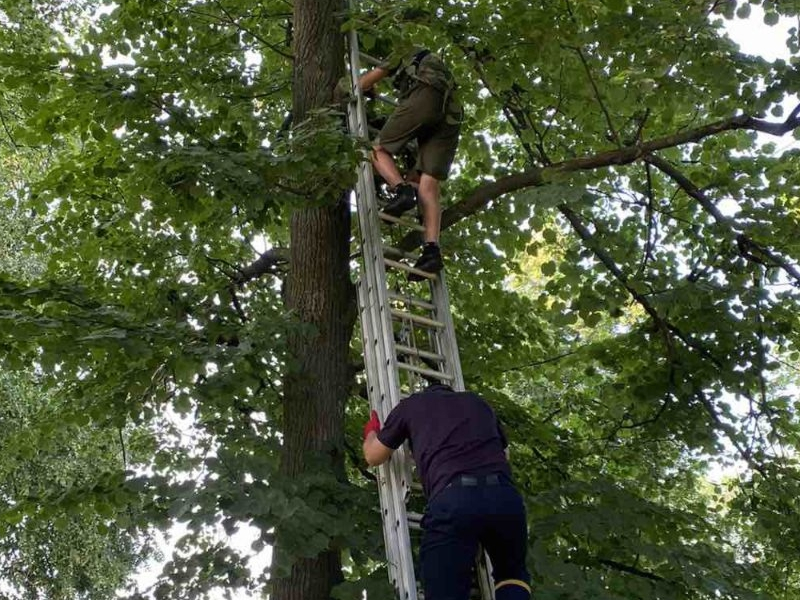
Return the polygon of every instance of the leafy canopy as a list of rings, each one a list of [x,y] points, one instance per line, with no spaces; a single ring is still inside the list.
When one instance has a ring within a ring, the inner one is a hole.
[[[515,472],[531,511],[531,563],[539,598],[791,598],[798,584],[797,466],[798,273],[798,153],[788,142],[798,123],[796,110],[783,108],[800,89],[794,63],[741,54],[723,30],[726,18],[774,26],[798,13],[791,2],[694,2],[681,8],[653,0],[589,0],[578,2],[456,1],[443,4],[417,0],[403,3],[366,2],[347,21],[363,32],[365,45],[413,40],[443,54],[456,75],[466,116],[456,171],[446,187],[443,242],[463,365],[470,386],[491,398],[510,433]],[[292,47],[291,5],[280,0],[128,0],[117,3],[0,3],[0,63],[4,220],[25,224],[4,235],[0,332],[5,370],[36,374],[36,389],[10,395],[10,406],[35,408],[25,432],[57,449],[79,431],[93,432],[79,453],[90,457],[117,432],[134,445],[127,462],[100,461],[87,473],[22,445],[2,458],[0,473],[61,470],[73,479],[69,494],[51,477],[38,477],[36,495],[1,482],[3,546],[44,529],[86,527],[86,520],[139,533],[181,521],[189,531],[152,591],[155,597],[201,596],[214,588],[263,590],[268,575],[247,569],[248,553],[224,543],[245,522],[259,530],[253,553],[271,543],[277,526],[294,557],[311,557],[328,548],[345,550],[348,580],[336,594],[385,593],[377,498],[355,452],[366,407],[356,384],[346,411],[351,482],[344,484],[323,469],[291,481],[278,473],[283,380],[297,359],[286,354],[286,335],[301,326],[282,304],[290,216],[297,207],[333,201],[351,181],[357,151],[332,109],[289,131],[292,53],[312,49]],[[119,583],[134,562],[135,543],[105,532],[95,541],[125,557],[87,585],[97,593]],[[737,467],[735,475],[711,484],[709,466]],[[35,540],[37,550],[59,556],[60,538]],[[52,588],[51,597],[74,598],[81,588]],[[40,259],[36,268],[21,268],[12,257]],[[795,27],[785,40],[792,54],[799,48]],[[40,560],[23,552],[13,559],[29,566]]]

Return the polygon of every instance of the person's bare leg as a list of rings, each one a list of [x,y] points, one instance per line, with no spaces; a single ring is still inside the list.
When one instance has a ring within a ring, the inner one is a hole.
[[[382,178],[386,181],[390,188],[394,188],[398,185],[403,182],[403,178],[398,169],[391,154],[386,151],[380,146],[375,146],[371,157],[374,168]]]
[[[438,180],[431,176],[423,173],[420,178],[418,193],[423,218],[424,234],[424,242],[422,252],[414,265],[415,269],[431,273],[437,273],[442,269],[443,265],[441,252],[438,243],[441,218],[439,197],[440,193],[440,185]],[[409,281],[422,281],[425,276],[412,272],[407,275]]]
[[[420,178],[418,192],[423,218],[423,224],[425,229],[424,236],[424,241],[427,243],[431,242],[438,243],[440,230],[441,214],[440,203],[439,199],[440,195],[440,184],[438,180],[431,176],[423,173]]]

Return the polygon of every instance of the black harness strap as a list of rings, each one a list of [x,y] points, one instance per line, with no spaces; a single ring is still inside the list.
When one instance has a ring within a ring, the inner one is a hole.
[[[414,55],[414,57],[412,60],[412,64],[415,68],[415,72],[419,67],[422,60],[431,53],[430,50],[424,49]]]

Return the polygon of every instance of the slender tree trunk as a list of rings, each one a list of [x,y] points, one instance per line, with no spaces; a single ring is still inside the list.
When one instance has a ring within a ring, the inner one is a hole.
[[[310,325],[312,332],[291,337],[289,345],[298,366],[287,379],[285,387],[282,471],[289,476],[300,476],[313,468],[307,457],[322,452],[329,453],[332,472],[343,475],[343,436],[344,406],[351,380],[348,358],[348,350],[356,314],[353,288],[349,276],[349,253],[350,219],[345,193],[324,205],[298,209],[292,216],[290,228],[291,241],[290,270],[286,288],[287,307],[304,323]],[[294,65],[293,112],[295,125],[302,122],[310,110],[330,104],[336,83],[343,72],[343,40],[339,18],[343,5],[342,0],[294,0]],[[273,593],[274,600],[329,600],[332,586],[341,580],[340,554],[336,551],[326,551],[313,558],[296,562],[289,577],[276,581]],[[278,536],[276,552],[281,553],[281,542]]]

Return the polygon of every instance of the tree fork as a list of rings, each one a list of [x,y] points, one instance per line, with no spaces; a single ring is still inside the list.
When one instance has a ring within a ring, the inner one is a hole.
[[[356,317],[354,288],[349,277],[350,216],[346,190],[341,195],[325,204],[300,208],[291,216],[289,270],[286,282],[286,306],[305,327],[289,338],[289,348],[296,364],[285,381],[283,409],[283,447],[280,468],[285,475],[298,477],[310,472],[316,462],[306,460],[313,455],[328,451],[331,471],[344,478],[344,407],[353,373],[348,364],[348,349]],[[330,104],[336,83],[343,73],[344,40],[341,31],[342,0],[295,0],[293,18],[294,65],[293,88],[293,112],[295,124],[302,123],[310,111]],[[342,579],[339,551],[327,550],[314,557],[301,559],[294,563],[290,576],[274,581],[272,596],[275,600],[329,600],[332,587]],[[284,557],[278,532],[276,554]]]

